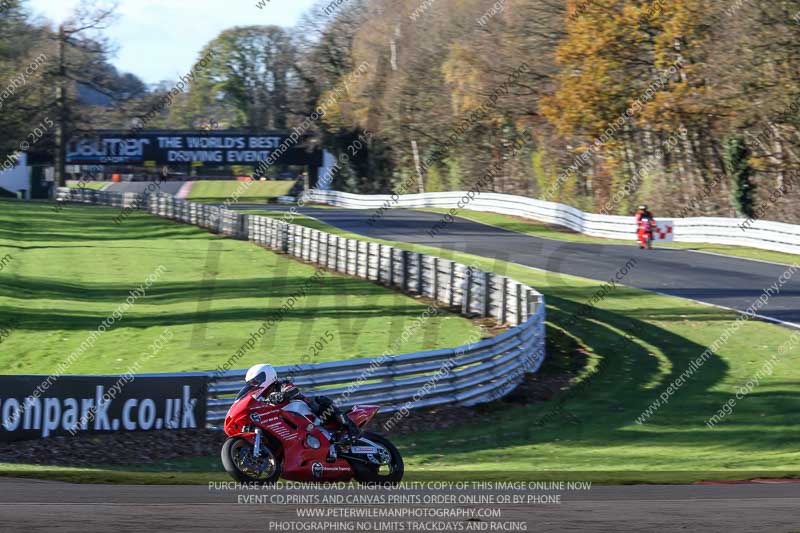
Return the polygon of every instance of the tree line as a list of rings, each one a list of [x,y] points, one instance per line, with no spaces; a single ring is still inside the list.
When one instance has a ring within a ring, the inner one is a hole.
[[[361,193],[387,193],[401,188],[417,191],[467,190],[480,182],[481,190],[518,194],[564,202],[588,211],[628,214],[640,203],[648,203],[661,215],[753,216],[800,223],[796,185],[800,171],[800,0],[765,2],[729,2],[721,0],[396,0],[351,0],[334,4],[321,0],[296,27],[251,26],[226,29],[197,53],[199,58],[213,53],[209,62],[147,127],[183,128],[292,129],[316,112],[314,141],[339,154],[367,131],[370,141],[333,176],[334,188]],[[0,92],[37,51],[57,60],[59,43],[67,43],[65,67],[55,60],[39,75],[41,83],[29,83],[3,105],[1,119],[5,133],[0,149],[8,151],[38,115],[52,110],[69,113],[64,127],[126,127],[137,117],[144,116],[173,86],[168,82],[148,88],[132,75],[117,73],[108,60],[109,45],[91,30],[64,36],[33,23],[16,0],[0,20]],[[52,86],[63,86],[70,103],[60,108]],[[101,94],[108,102],[86,101]]]
[[[341,110],[325,126],[370,128],[382,142],[376,155],[392,174],[371,175],[345,184],[355,191],[389,190],[415,175],[414,144],[425,159],[499,87],[507,87],[509,76],[524,62],[528,67],[493,104],[492,112],[475,121],[442,158],[423,170],[425,191],[468,189],[500,161],[505,168],[486,189],[570,203],[587,211],[627,214],[644,202],[666,215],[752,216],[760,213],[772,220],[800,222],[796,185],[800,163],[800,2],[648,1],[594,0],[565,1],[543,0],[437,0],[419,11],[420,3],[373,0],[347,7],[354,24],[329,23],[323,31],[327,42],[343,44],[351,61],[368,60],[374,67],[372,75],[340,104]],[[510,157],[508,148],[523,140],[528,148]]]

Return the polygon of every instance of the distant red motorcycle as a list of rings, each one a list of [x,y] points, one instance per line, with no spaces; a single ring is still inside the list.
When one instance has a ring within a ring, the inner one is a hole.
[[[638,221],[638,229],[637,233],[640,247],[640,249],[652,249],[652,243],[654,239],[654,234],[657,228],[655,220],[651,218],[643,218]]]
[[[404,471],[403,460],[397,448],[386,438],[372,432],[363,432],[355,442],[332,443],[336,424],[323,425],[303,400],[295,400],[277,406],[262,400],[263,389],[241,391],[226,415],[224,430],[229,437],[222,447],[221,458],[226,471],[238,482],[270,484],[281,478],[294,481],[349,481],[353,479],[363,483],[394,484],[401,482]],[[379,411],[378,405],[355,406],[346,415],[362,429]],[[335,453],[330,453],[330,446],[335,446]]]

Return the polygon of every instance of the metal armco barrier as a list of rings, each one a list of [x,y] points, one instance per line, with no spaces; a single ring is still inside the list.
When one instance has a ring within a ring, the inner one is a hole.
[[[59,188],[57,201],[86,203],[131,209],[140,208],[152,214],[196,225],[217,233],[254,243],[323,267],[328,270],[358,277],[400,289],[406,293],[426,296],[449,308],[458,308],[464,316],[490,316],[514,327],[493,338],[476,341],[461,347],[400,355],[389,354],[363,359],[282,367],[277,369],[280,376],[291,376],[295,383],[313,393],[324,393],[343,406],[378,402],[386,412],[441,405],[473,405],[494,400],[512,391],[528,372],[537,372],[545,357],[545,298],[534,289],[507,277],[475,269],[454,261],[376,243],[347,238],[266,217],[242,214],[232,210],[187,201],[162,193],[144,195],[112,193],[83,189]],[[244,369],[210,375],[207,420],[212,424],[222,422],[234,395],[243,385]]]
[[[467,191],[413,194],[399,196],[383,195],[362,195],[331,191],[312,190],[306,193],[304,198],[306,202],[314,202],[355,209],[374,209],[379,215],[382,210],[393,208],[429,208],[462,209],[491,212],[522,217],[563,226],[586,235],[613,239],[636,240],[636,226],[632,217],[585,213],[575,208],[563,204],[514,195],[485,192],[467,197]],[[800,254],[800,226],[770,221],[715,217],[702,217],[663,219],[657,217],[658,221],[671,224],[674,232],[672,239],[677,242],[722,244],[749,247]]]

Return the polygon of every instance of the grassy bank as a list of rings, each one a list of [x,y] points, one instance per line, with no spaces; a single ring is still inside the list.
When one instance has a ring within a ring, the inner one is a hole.
[[[224,181],[196,181],[192,187],[188,199],[195,202],[210,203],[219,203],[228,201],[232,204],[241,203],[265,203],[269,201],[288,194],[295,185],[295,181],[241,181],[228,180]]]
[[[11,326],[9,335],[3,337],[0,353],[0,373],[50,373],[138,290],[141,295],[70,367],[68,373],[123,373],[167,327],[174,337],[158,356],[147,360],[139,372],[210,370],[225,362],[267,318],[276,313],[300,288],[307,291],[256,347],[236,363],[239,368],[264,360],[278,365],[379,355],[427,308],[423,303],[370,282],[326,273],[315,281],[315,268],[248,243],[214,236],[201,229],[136,212],[117,225],[111,222],[120,212],[110,208],[67,206],[58,213],[49,204],[2,201],[0,205],[0,258],[7,257],[0,272],[0,327]],[[400,348],[404,352],[460,345],[478,330],[470,321],[454,315],[442,315],[425,322],[425,335],[414,335]],[[322,352],[313,359],[308,358],[310,347],[320,338],[328,339]],[[142,287],[150,277],[151,287]]]
[[[95,181],[81,182],[72,180],[74,181],[68,181],[67,184],[68,188],[80,189],[101,190],[106,186],[110,184],[110,182],[100,181]]]

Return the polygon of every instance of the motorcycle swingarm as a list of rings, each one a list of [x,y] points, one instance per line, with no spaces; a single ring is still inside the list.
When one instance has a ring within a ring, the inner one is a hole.
[[[340,453],[337,457],[350,461],[354,461],[370,465],[374,465],[378,464],[362,456],[348,454]]]

